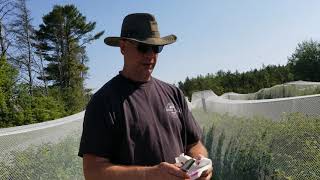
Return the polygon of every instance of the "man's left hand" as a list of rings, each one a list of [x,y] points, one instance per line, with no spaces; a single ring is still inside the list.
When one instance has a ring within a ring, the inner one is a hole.
[[[210,169],[207,170],[203,172],[199,178],[197,179],[200,180],[210,180],[212,176],[213,172],[213,168],[211,166]]]
[[[213,174],[213,167],[210,167],[209,169],[203,172],[202,172],[201,176],[196,180],[210,180]],[[202,156],[203,158],[204,156],[200,154],[197,156],[193,158],[200,160],[201,160]]]

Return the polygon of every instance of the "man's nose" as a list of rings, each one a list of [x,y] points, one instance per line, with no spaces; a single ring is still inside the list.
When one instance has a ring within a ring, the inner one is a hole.
[[[149,58],[153,58],[158,54],[156,53],[152,50],[150,50],[148,51],[145,53],[144,52],[144,56]]]

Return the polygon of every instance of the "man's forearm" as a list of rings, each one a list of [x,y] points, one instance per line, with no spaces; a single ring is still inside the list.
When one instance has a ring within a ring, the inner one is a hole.
[[[153,167],[135,166],[125,166],[115,165],[111,163],[107,160],[105,159],[94,157],[87,156],[86,159],[83,164],[83,168],[85,177],[86,180],[94,180],[101,179],[120,180],[124,179],[141,180],[148,180],[148,176],[150,170],[151,172]]]
[[[183,171],[178,167],[176,165],[165,162],[161,162],[160,164],[153,166],[149,167],[145,166],[134,166],[116,165],[111,163],[108,159],[100,157],[94,155],[86,154],[83,158],[83,167],[85,178],[87,180],[101,180],[99,179],[118,180],[126,179],[135,180],[158,180],[178,178],[181,179],[186,179],[190,177]]]
[[[98,169],[92,169],[86,172],[89,172],[85,174],[86,180],[106,179],[111,180],[121,180],[125,179],[140,180],[147,180],[147,171],[148,171],[153,167],[133,166],[120,166],[113,165],[106,167],[102,167]]]

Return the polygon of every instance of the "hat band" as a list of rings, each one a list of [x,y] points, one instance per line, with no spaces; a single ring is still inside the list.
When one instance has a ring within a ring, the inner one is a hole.
[[[125,32],[121,34],[121,37],[130,38],[142,40],[150,38],[160,38],[160,33],[157,31],[151,31],[150,34],[143,34],[135,32]]]

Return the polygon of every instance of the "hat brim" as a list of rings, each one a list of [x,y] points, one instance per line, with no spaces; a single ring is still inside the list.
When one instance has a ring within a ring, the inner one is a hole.
[[[150,38],[143,40],[136,39],[132,38],[118,37],[108,37],[104,39],[104,43],[110,46],[119,47],[120,41],[121,40],[130,40],[146,44],[153,45],[166,45],[171,44],[175,42],[176,42],[177,38],[175,35],[170,35],[160,38]]]

